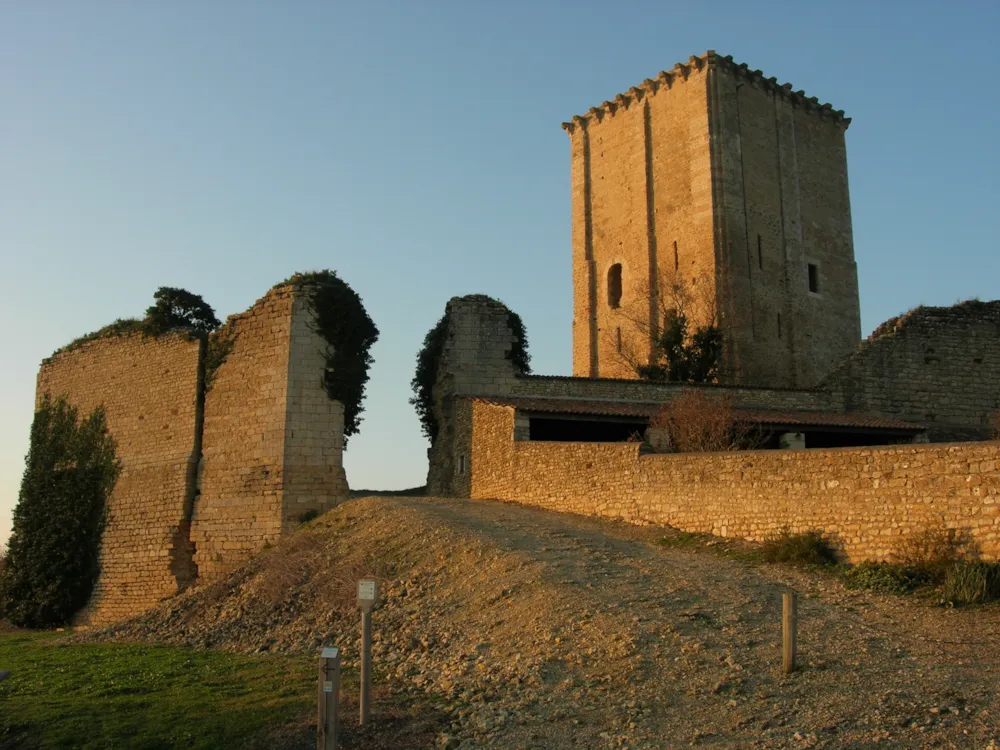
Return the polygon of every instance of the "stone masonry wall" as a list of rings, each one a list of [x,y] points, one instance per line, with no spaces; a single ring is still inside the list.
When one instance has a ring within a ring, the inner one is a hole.
[[[790,91],[739,65],[714,65],[710,85],[712,135],[717,183],[715,210],[720,220],[717,253],[721,273],[719,302],[728,344],[723,361],[737,375],[735,383],[807,387],[817,384],[837,360],[851,352],[861,339],[857,268],[854,256],[845,135],[849,121],[812,101],[789,96]],[[808,266],[816,265],[819,285],[816,294],[809,291]]]
[[[196,503],[192,533],[200,576],[210,578],[229,571],[267,541],[277,540],[282,528],[282,491],[284,476],[285,421],[291,314],[294,297],[288,289],[273,290],[243,314],[230,316],[223,327],[211,335],[211,341],[230,340],[233,348],[212,377],[206,396],[200,493]]]
[[[926,423],[931,440],[981,438],[990,436],[992,419],[1000,408],[1000,300],[986,303],[972,301],[949,307],[922,307],[882,324],[858,350],[838,364],[822,385],[849,411],[862,411]]]
[[[1000,559],[1000,442],[781,451],[687,454],[639,455],[638,444],[515,442],[513,408],[473,402],[469,434],[469,497],[507,500],[567,512],[622,519],[634,523],[667,524],[688,531],[759,540],[786,526],[794,532],[818,528],[830,536],[848,562],[885,559],[902,536],[940,525],[955,529],[987,559]]]
[[[343,466],[344,436],[344,404],[329,398],[324,387],[326,341],[314,330],[313,315],[307,297],[300,294],[292,301],[287,404],[285,431],[283,507],[282,528],[285,533],[299,525],[301,517],[308,512],[324,513],[348,496],[348,484]]]
[[[311,329],[312,315],[303,292],[286,285],[273,289],[246,312],[232,317],[211,338],[232,341],[232,350],[215,373],[206,396],[202,473],[192,532],[200,576],[210,578],[226,573],[262,547],[293,527],[307,510],[325,511],[347,496],[347,485],[342,466],[343,436],[343,405],[329,401],[323,388],[326,343]]]
[[[102,404],[106,411],[109,430],[115,440],[122,470],[108,506],[108,524],[103,537],[100,562],[101,573],[89,605],[77,616],[77,624],[98,625],[136,614],[181,591],[196,576],[189,536],[191,507],[197,458],[197,435],[202,412],[199,397],[200,342],[180,333],[153,338],[136,333],[128,336],[98,339],[44,361],[37,378],[37,400],[47,393],[53,397],[64,396],[85,415]]]

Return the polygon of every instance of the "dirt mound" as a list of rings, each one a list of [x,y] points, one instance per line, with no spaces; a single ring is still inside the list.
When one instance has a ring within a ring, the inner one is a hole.
[[[314,654],[322,643],[341,646],[348,666],[357,666],[358,611],[355,601],[357,578],[371,574],[379,579],[385,599],[374,615],[376,681],[387,690],[428,701],[443,717],[437,742],[445,748],[657,748],[683,745],[785,747],[984,747],[1000,739],[993,718],[1000,710],[995,689],[1000,608],[948,612],[916,602],[846,590],[830,577],[656,544],[667,532],[596,521],[507,504],[422,498],[384,497],[350,500],[259,555],[224,580],[192,589],[146,615],[86,637],[144,640],[243,651],[300,651]],[[800,591],[802,671],[788,678],[780,677],[780,595],[790,585]]]

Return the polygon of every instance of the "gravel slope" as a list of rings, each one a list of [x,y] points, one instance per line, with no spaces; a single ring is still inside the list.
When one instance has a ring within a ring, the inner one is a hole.
[[[603,522],[503,503],[424,498],[372,497],[348,501],[214,585],[196,587],[144,616],[85,637],[145,640],[244,651],[314,651],[323,642],[342,646],[348,663],[356,663],[358,615],[353,599],[356,578],[371,573],[380,577],[385,601],[374,614],[376,676],[389,690],[422,700],[444,719],[435,741],[439,747],[565,748],[764,747],[1000,748],[1000,607],[943,610],[915,600],[848,591],[831,577],[786,567],[752,564],[715,553],[727,544],[694,550],[656,544],[673,531]],[[801,671],[788,678],[780,677],[780,597],[790,586],[799,591]]]

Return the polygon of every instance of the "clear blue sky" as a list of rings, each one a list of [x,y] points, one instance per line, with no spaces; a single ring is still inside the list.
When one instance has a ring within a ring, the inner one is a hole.
[[[536,372],[566,374],[571,370],[569,145],[560,123],[692,55],[712,48],[846,110],[855,119],[847,135],[854,225],[865,334],[886,318],[915,305],[1000,298],[998,101],[993,50],[1000,27],[1000,4],[992,1],[773,2],[417,1],[45,1],[0,3],[0,268],[3,365],[0,371],[0,539],[5,539],[22,472],[39,361],[65,342],[122,316],[141,315],[158,285],[178,286],[202,294],[221,317],[246,309],[275,282],[298,270],[334,268],[358,291],[381,330],[361,434],[353,438],[344,460],[352,487],[400,488],[424,482],[427,444],[407,400],[416,352],[450,296],[481,292],[501,299],[525,318]]]

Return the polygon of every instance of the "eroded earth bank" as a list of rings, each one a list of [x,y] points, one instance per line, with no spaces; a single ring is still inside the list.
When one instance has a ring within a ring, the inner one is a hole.
[[[357,663],[358,611],[353,597],[356,578],[370,573],[380,577],[385,600],[374,615],[376,676],[382,695],[406,696],[413,721],[393,717],[398,746],[537,748],[798,747],[898,747],[993,748],[999,744],[1000,611],[998,606],[949,610],[921,600],[846,590],[835,576],[745,560],[726,542],[689,547],[671,530],[631,527],[502,503],[374,496],[345,502],[217,583],[196,587],[142,617],[85,637],[150,641],[249,652],[269,651],[315,653],[322,643],[342,646],[348,668]],[[780,676],[780,598],[790,586],[799,592],[801,671],[787,678]]]

